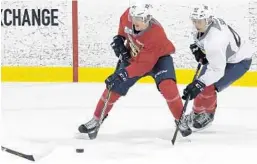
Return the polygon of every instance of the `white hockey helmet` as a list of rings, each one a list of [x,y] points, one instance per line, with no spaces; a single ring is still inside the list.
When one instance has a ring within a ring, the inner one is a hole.
[[[151,4],[140,2],[137,1],[137,2],[131,4],[130,6],[129,13],[132,18],[132,19],[136,19],[142,21],[146,23],[150,21],[152,18],[151,12],[152,6]]]
[[[193,19],[197,20],[202,19],[212,19],[213,15],[209,6],[202,4],[197,5],[193,6],[192,11],[190,15],[190,18]]]

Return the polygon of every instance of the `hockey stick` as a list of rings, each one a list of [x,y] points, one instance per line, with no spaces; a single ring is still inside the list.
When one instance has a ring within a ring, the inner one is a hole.
[[[111,96],[111,90],[112,86],[107,86],[108,92],[107,91],[107,96],[105,100],[103,110],[102,108],[101,114],[99,120],[97,124],[96,133],[88,133],[89,138],[91,139],[95,139],[97,135],[101,125],[104,119],[106,110],[108,105],[109,100]],[[115,71],[119,68],[121,61],[122,60],[119,60],[116,66]]]
[[[106,108],[107,110],[107,105],[109,101],[111,94],[111,90],[112,86],[108,86],[107,88],[108,90],[107,94],[107,98],[106,98],[104,106],[101,112],[100,118],[99,121],[99,127],[101,125],[103,120],[105,116]],[[119,67],[121,63],[121,59],[120,59],[117,64],[115,70],[116,71]]]
[[[190,97],[189,95],[186,99],[186,100],[183,107],[182,113],[180,118],[182,118],[182,117],[184,114],[186,110]],[[174,134],[172,140],[171,140],[173,145],[174,145],[177,137],[178,130],[179,130],[178,126],[176,126],[176,129]],[[194,75],[193,80],[194,82],[197,77],[201,67],[201,63],[198,63],[198,64],[195,75]]]
[[[15,155],[26,159],[31,161],[35,161],[35,159],[33,155],[29,155],[25,154],[22,153],[8,148],[3,146],[1,146],[1,150],[9,153]]]
[[[107,89],[108,89],[107,96],[107,97],[105,101],[103,109],[102,109],[99,121],[99,128],[100,126],[101,125],[104,118],[107,107],[111,94],[111,90],[112,86],[108,86]],[[116,66],[115,71],[119,68],[121,61],[122,60],[119,60]]]

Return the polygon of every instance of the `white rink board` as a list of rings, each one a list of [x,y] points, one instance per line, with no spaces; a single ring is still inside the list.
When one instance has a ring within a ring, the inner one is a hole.
[[[92,2],[79,1],[79,11],[81,12],[79,16],[80,34],[80,43],[79,47],[80,57],[80,66],[99,66],[103,67],[110,66],[114,66],[117,60],[109,45],[112,40],[112,37],[117,33],[120,15],[122,14],[127,7],[128,1],[123,1],[121,5],[117,0],[112,0],[104,3],[98,4],[101,0],[95,0],[93,4]],[[190,7],[191,2],[187,1],[174,2],[167,0],[162,0],[157,2],[153,0],[151,0],[154,6],[153,13],[154,17],[163,25],[168,36],[168,38],[172,40],[176,47],[177,51],[174,56],[175,66],[178,68],[191,68],[195,67],[195,63],[188,47],[190,43],[192,43],[191,37],[192,25],[189,19]],[[256,28],[256,22],[253,22],[249,27],[249,3],[245,1],[240,2],[235,2],[221,5],[219,2],[215,2],[208,3],[213,7],[216,14],[218,16],[225,19],[243,38],[248,39],[250,35],[249,32],[253,32],[255,30],[249,30]],[[257,63],[256,58],[254,61],[255,65],[251,68],[257,70],[256,63]],[[257,20],[257,14],[251,19]],[[256,53],[257,51],[257,45],[256,47]],[[255,39],[255,44],[257,44]],[[256,32],[255,37],[256,39]]]
[[[24,66],[71,66],[72,62],[72,32],[71,1],[64,1],[53,1],[7,1],[2,1],[2,8],[24,8],[29,7],[34,8],[38,7],[45,8],[59,8],[59,19],[61,23],[56,27],[2,27],[2,65],[7,66],[15,66],[19,65]],[[129,6],[129,0],[96,0],[92,1],[78,1],[79,19],[79,65],[82,67],[86,66],[93,67],[110,67],[115,66],[116,58],[109,45],[113,36],[117,33],[120,14]],[[188,48],[191,42],[190,37],[190,33],[192,29],[191,23],[189,19],[190,4],[199,2],[196,1],[192,2],[188,0],[183,0],[175,2],[167,0],[149,0],[154,6],[153,12],[155,17],[159,20],[166,30],[168,37],[172,40],[176,47],[177,51],[174,58],[176,68],[195,68],[195,62]],[[246,39],[250,38],[252,42],[256,47],[256,52],[251,70],[257,70],[257,34],[255,29],[257,29],[257,2],[252,2],[251,11],[252,15],[249,14],[249,1],[240,0],[239,2],[226,2],[226,4],[212,0],[207,2],[214,8],[215,14],[225,19],[242,37]]]
[[[30,0],[26,1],[15,1],[1,1],[2,9],[58,9],[58,20],[59,26],[2,26],[1,28],[2,36],[1,40],[2,44],[1,50],[2,58],[2,65],[7,66],[71,66],[72,62],[72,22],[71,12],[72,10],[71,1],[67,0],[43,1]]]

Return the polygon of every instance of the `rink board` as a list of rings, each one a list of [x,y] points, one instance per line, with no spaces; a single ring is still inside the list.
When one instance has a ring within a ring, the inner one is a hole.
[[[73,82],[73,67],[2,67],[2,82]],[[115,70],[112,68],[93,68],[80,67],[78,75],[79,82],[103,82],[107,76],[111,74]],[[238,86],[248,86],[257,87],[257,71],[249,71],[239,80],[232,85]],[[189,69],[176,69],[176,73],[177,79],[179,84],[186,84],[190,82],[193,76],[195,70]],[[145,77],[140,80],[141,83],[153,83],[153,79],[150,77]]]

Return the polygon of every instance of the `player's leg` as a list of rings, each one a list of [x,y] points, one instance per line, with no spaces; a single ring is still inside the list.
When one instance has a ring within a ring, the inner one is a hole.
[[[193,127],[199,129],[201,129],[205,127],[209,124],[214,120],[215,111],[217,107],[217,95],[214,84],[210,86],[206,87],[203,92],[202,92],[196,97],[194,101],[193,110],[191,114],[192,124]]]
[[[176,82],[175,69],[174,70],[173,60],[171,56],[164,56],[159,59],[153,69],[151,73],[152,76],[155,80],[158,89],[165,99],[170,110],[175,119],[175,121],[178,126],[180,131],[183,136],[187,136],[191,134],[191,130],[188,126],[186,122],[182,118],[179,122],[182,113],[183,107],[181,96],[180,96]]]
[[[217,106],[217,92],[220,92],[231,85],[234,82],[240,78],[249,70],[252,60],[244,60],[240,62],[233,64],[228,63],[225,69],[225,73],[223,77],[217,82],[213,85],[206,87],[204,91],[198,95],[194,101],[193,111],[191,114],[191,118],[193,118],[193,127],[199,129],[201,129],[205,127],[209,124],[214,120],[214,117]],[[205,71],[207,66],[204,66],[202,74]]]
[[[212,85],[206,87],[203,92],[202,92],[194,99],[194,103],[192,112],[190,113],[188,118],[189,124],[189,125],[194,127],[195,128],[200,129],[205,127],[213,121],[216,107],[217,107],[217,96],[214,85]],[[205,72],[207,68],[207,64],[202,67],[202,69],[199,76],[203,75]]]
[[[136,81],[140,79],[140,77],[134,77],[136,78],[131,78],[126,81],[118,86],[113,86],[111,89],[111,93],[108,102],[105,101],[107,101],[107,97],[108,91],[109,90],[105,89],[100,98],[96,106],[93,117],[90,121],[84,124],[83,124],[79,127],[79,131],[82,133],[90,133],[94,132],[95,129],[98,121],[101,115],[102,111],[103,107],[104,109],[104,104],[107,103],[107,105],[106,110],[104,116],[104,120],[108,115],[108,114],[113,107],[114,103],[122,96],[125,96],[127,93],[130,87],[134,85],[136,82]],[[121,63],[121,65],[118,69],[126,67],[127,66],[123,64],[125,63]]]
[[[246,59],[248,60],[244,60],[238,63],[232,63],[234,64],[228,63],[226,67],[224,76],[217,82],[214,84],[217,91],[218,92],[220,92],[231,85],[233,83],[242,77],[250,68],[252,61],[252,59]]]

